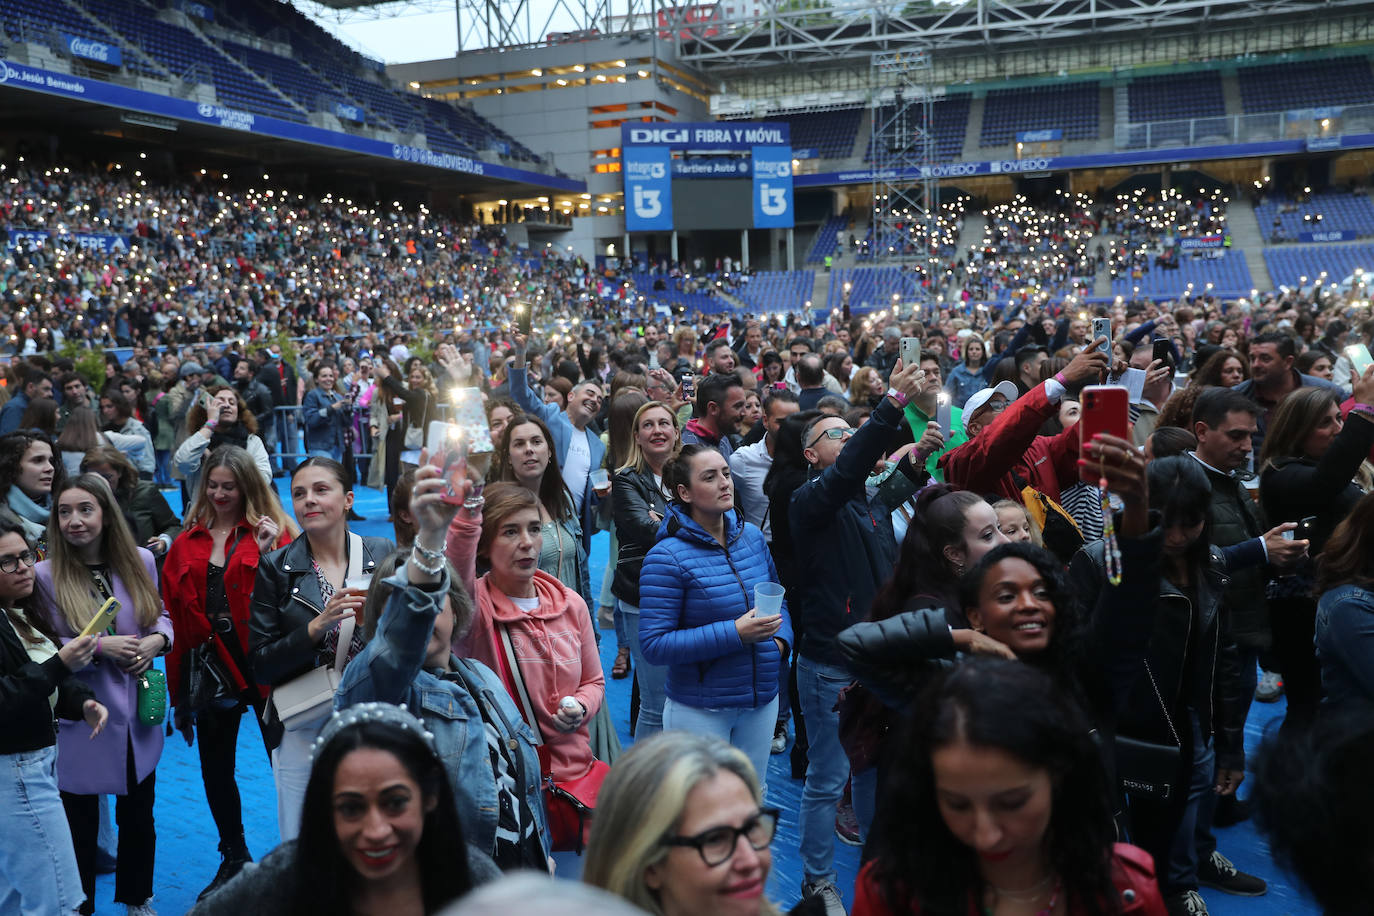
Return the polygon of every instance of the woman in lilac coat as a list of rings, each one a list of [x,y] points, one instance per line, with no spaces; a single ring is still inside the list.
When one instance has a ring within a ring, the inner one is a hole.
[[[94,739],[81,723],[62,723],[59,729],[57,775],[86,899],[81,913],[94,912],[95,862],[99,824],[98,798],[109,793],[117,796],[116,816],[119,831],[114,901],[128,905],[129,916],[150,916],[155,846],[153,815],[155,770],[164,745],[161,725],[141,725],[136,717],[139,677],[172,647],[173,628],[158,591],[153,554],[137,546],[107,483],[99,475],[83,474],[64,482],[54,492],[48,532],[49,556],[37,566],[36,596],[54,631],[64,645],[85,627],[108,596],[120,601],[120,610],[111,627],[100,631],[93,665],[76,674],[109,710],[108,726]]]

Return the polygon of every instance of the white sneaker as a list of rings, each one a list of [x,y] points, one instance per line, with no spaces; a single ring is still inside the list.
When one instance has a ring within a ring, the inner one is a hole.
[[[1198,892],[1194,890],[1187,890],[1166,899],[1166,909],[1170,916],[1210,916],[1205,902]]]
[[[157,916],[156,912],[151,905],[150,901],[146,901],[142,904],[138,905],[127,905],[127,916]]]
[[[828,880],[823,880],[815,883],[804,882],[802,886],[802,894],[804,898],[811,897],[817,897],[822,900],[826,916],[847,916],[840,893],[834,883]]]
[[[1278,673],[1261,669],[1254,695],[1254,699],[1260,702],[1270,703],[1275,702],[1284,694],[1284,687],[1281,677]]]

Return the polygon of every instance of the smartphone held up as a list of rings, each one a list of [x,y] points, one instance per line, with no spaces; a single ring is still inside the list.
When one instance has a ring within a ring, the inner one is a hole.
[[[1080,454],[1086,456],[1086,445],[1098,434],[1110,435],[1121,439],[1130,440],[1128,391],[1123,386],[1085,386],[1080,395],[1081,413],[1078,423]],[[1084,481],[1096,485],[1101,477],[1101,470],[1096,466],[1090,463],[1081,467],[1080,476]]]
[[[465,501],[463,484],[467,477],[468,445],[461,428],[457,424],[435,421],[429,424],[427,436],[427,447],[432,464],[442,469],[442,475],[445,485],[442,497],[446,503],[462,505]]]

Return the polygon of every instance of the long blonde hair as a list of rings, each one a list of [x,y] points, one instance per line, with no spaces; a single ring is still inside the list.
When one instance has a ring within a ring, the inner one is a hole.
[[[651,409],[657,408],[665,411],[671,419],[678,440],[681,436],[681,428],[677,414],[662,402],[650,401],[637,408],[632,421],[629,445],[625,463],[615,471],[628,469],[642,473],[647,473],[651,470],[636,437],[639,423],[644,415]]]
[[[300,529],[295,522],[285,511],[275,491],[268,486],[251,455],[243,448],[233,445],[223,445],[210,452],[203,462],[192,499],[184,520],[187,526],[198,523],[207,528],[215,521],[215,510],[206,495],[211,469],[225,468],[230,471],[243,498],[243,513],[246,521],[269,516],[283,533],[289,533],[293,538],[299,535]]]
[[[762,804],[759,780],[748,758],[738,749],[720,739],[678,731],[666,731],[635,744],[617,760],[601,788],[584,861],[583,881],[619,896],[648,913],[663,916],[661,902],[645,882],[646,869],[664,859],[670,849],[661,841],[673,832],[682,819],[690,792],[698,785],[727,770],[744,781],[756,803]],[[765,900],[761,912],[766,916],[776,916],[778,909]]]
[[[47,533],[48,545],[47,561],[51,562],[54,612],[63,618],[72,632],[79,632],[92,618],[104,599],[95,586],[91,573],[74,548],[67,543],[60,530],[58,502],[63,493],[78,488],[93,497],[101,512],[100,555],[123,585],[134,605],[134,615],[141,629],[153,626],[161,615],[163,604],[155,583],[145,567],[130,529],[106,480],[97,474],[84,473],[64,481],[54,489]]]

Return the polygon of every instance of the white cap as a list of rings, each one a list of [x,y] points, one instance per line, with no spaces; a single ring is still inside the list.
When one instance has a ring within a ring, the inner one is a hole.
[[[1015,384],[1009,381],[1001,381],[995,387],[981,389],[969,398],[962,409],[962,421],[965,433],[967,434],[970,419],[996,395],[1003,395],[1009,403],[1015,400],[1019,395],[1019,391]]]

